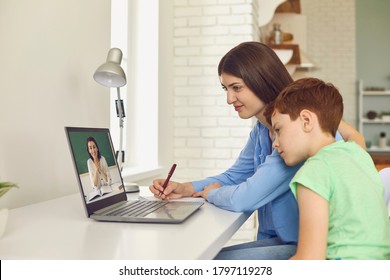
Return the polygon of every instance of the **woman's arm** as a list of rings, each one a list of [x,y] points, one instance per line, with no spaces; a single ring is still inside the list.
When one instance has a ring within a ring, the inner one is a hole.
[[[102,167],[100,171],[104,181],[106,183],[109,185],[110,185],[110,175],[108,166],[107,162],[103,156],[102,156],[100,160],[101,162],[101,167]]]
[[[344,121],[342,120],[341,120],[338,130],[345,141],[353,141],[359,145],[364,149],[366,149],[365,139],[364,136],[355,129],[350,125]]]
[[[150,191],[155,195],[163,199],[174,199],[182,197],[191,196],[196,192],[200,192],[206,187],[214,183],[219,183],[224,186],[238,184],[244,181],[253,175],[255,168],[254,158],[255,150],[255,144],[258,139],[261,128],[257,124],[250,133],[248,141],[235,162],[228,170],[221,174],[201,180],[191,182],[181,183],[170,181],[164,192],[164,194],[160,195],[165,179],[158,179],[154,180],[152,185],[149,186]],[[272,147],[270,143],[268,147]]]
[[[194,187],[195,193],[201,191],[207,186],[212,186],[204,194],[209,202],[214,204],[218,207],[228,210],[238,212],[242,212],[253,211],[265,205],[281,195],[289,191],[289,183],[301,164],[294,167],[287,167],[275,149],[270,156],[272,143],[269,137],[269,132],[267,128],[258,123],[251,132],[248,142],[231,168],[218,176],[210,177],[205,180],[192,182]],[[220,183],[222,187],[218,188],[213,188],[217,185],[214,183]]]
[[[313,191],[299,184],[297,185],[297,198],[299,210],[299,233],[297,251],[295,255],[290,259],[312,259],[325,260],[326,258],[327,241],[328,233],[328,201]]]
[[[97,176],[96,167],[91,159],[88,159],[87,162],[88,169],[89,175],[91,181],[92,187],[97,187],[97,181],[98,183]]]
[[[272,154],[266,157],[265,161],[259,166],[254,174],[243,182],[239,184],[223,186],[223,187],[217,189],[213,189],[208,192],[207,200],[212,203],[221,208],[232,211],[239,212],[253,211],[263,206],[289,190],[289,183],[299,168],[301,167],[302,163],[292,167],[285,165],[284,161],[279,155],[275,149]]]
[[[170,181],[167,187],[164,191],[164,195],[158,196],[162,189],[161,185],[165,179],[155,180],[149,188],[151,192],[163,199],[176,198],[186,196],[190,196],[201,191],[206,187],[212,185],[205,194],[208,201],[216,206],[230,211],[241,212],[253,211],[265,205],[281,195],[289,191],[289,183],[299,168],[302,164],[292,167],[286,166],[283,160],[275,150],[268,156],[272,144],[269,138],[267,129],[258,124],[251,132],[247,143],[234,164],[225,172],[217,176],[210,177],[200,181],[195,181],[191,183],[178,183]],[[222,187],[215,188],[218,182]]]

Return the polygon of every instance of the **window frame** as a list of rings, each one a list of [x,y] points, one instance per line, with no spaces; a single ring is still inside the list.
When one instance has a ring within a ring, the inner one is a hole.
[[[124,101],[125,109],[123,149],[125,153],[125,161],[122,173],[125,181],[129,180],[137,182],[155,177],[165,172],[163,167],[164,163],[171,164],[172,145],[167,145],[171,152],[161,151],[161,146],[168,142],[172,134],[164,134],[159,127],[170,127],[172,123],[166,124],[169,119],[165,116],[161,117],[161,108],[163,103],[159,97],[161,89],[160,58],[161,52],[159,36],[161,29],[159,0],[151,0],[147,1],[139,0],[129,1],[111,0],[111,46],[120,48],[123,53],[122,66],[127,76],[127,84],[120,89],[121,97]],[[117,98],[115,87],[110,93],[110,124],[114,145],[119,142],[119,122],[114,105]]]

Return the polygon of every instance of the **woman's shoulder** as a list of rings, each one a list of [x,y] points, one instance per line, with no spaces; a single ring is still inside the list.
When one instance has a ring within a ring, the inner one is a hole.
[[[89,171],[93,166],[93,162],[91,158],[88,158],[87,161],[87,165]]]
[[[263,124],[259,121],[256,121],[256,122],[251,131],[251,134],[257,134],[255,135],[264,134],[268,135],[269,131],[268,133],[268,128]]]

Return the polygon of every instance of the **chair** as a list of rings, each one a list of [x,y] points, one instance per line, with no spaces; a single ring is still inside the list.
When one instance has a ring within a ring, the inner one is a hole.
[[[384,193],[385,203],[387,207],[389,215],[390,217],[390,167],[386,167],[388,168],[381,169],[379,172],[379,173],[384,185]]]

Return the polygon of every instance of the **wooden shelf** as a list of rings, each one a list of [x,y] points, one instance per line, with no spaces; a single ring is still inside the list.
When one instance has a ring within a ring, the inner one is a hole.
[[[358,114],[359,132],[364,135],[366,142],[377,143],[379,135],[383,132],[390,136],[390,117],[386,114],[389,112],[390,90],[385,90],[385,88],[365,88],[361,79],[358,88],[359,92],[358,97]],[[383,152],[390,153],[390,149],[382,149],[371,147],[370,152],[383,153]],[[373,120],[366,117],[375,117]]]
[[[293,50],[293,54],[292,57],[288,63],[289,64],[295,64],[299,65],[301,64],[301,60],[300,55],[299,45],[295,44],[269,44],[269,46],[270,48],[278,50],[278,49],[283,50]]]
[[[369,148],[367,151],[369,152],[372,158],[376,168],[378,171],[384,168],[389,167],[390,167],[390,149],[386,152],[377,153],[375,152],[371,152]]]
[[[362,94],[364,96],[388,96],[390,95],[390,91],[363,91]]]
[[[275,12],[278,13],[296,13],[300,14],[301,13],[300,0],[289,0],[279,5]]]
[[[390,120],[385,120],[377,118],[372,120],[366,118],[362,118],[363,123],[368,124],[386,124],[390,123]]]
[[[388,146],[384,148],[380,148],[377,146],[372,146],[369,148],[367,148],[367,152],[372,153],[388,153],[389,155],[389,161],[390,159],[390,146]]]

